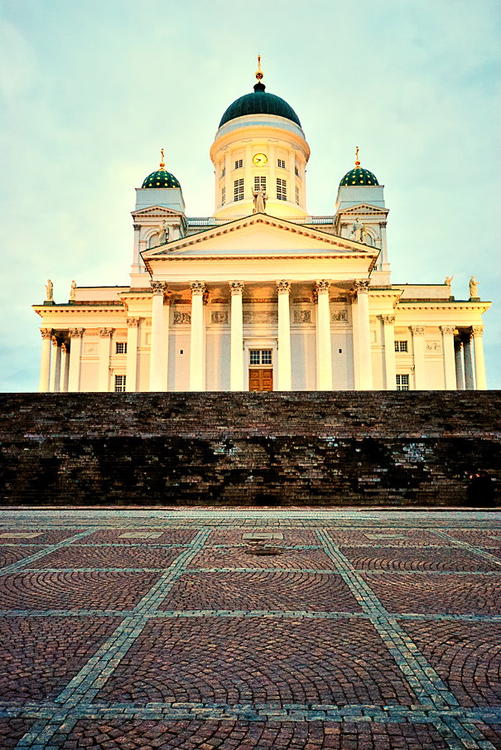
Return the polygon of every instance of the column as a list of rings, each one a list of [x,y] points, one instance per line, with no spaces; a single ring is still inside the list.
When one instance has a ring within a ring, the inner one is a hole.
[[[137,388],[137,363],[138,345],[139,319],[138,317],[127,318],[128,335],[127,333],[127,352],[126,375],[126,392],[136,392]]]
[[[475,389],[474,369],[473,358],[473,340],[471,335],[468,335],[464,340],[464,356],[465,378],[465,387],[467,390],[471,390]]]
[[[205,335],[204,312],[204,297],[206,290],[204,282],[194,281],[191,285],[192,298],[191,313],[190,361],[190,372],[189,387],[190,391],[205,391]]]
[[[69,345],[68,343],[63,343],[61,346],[61,366],[60,389],[61,392],[68,392],[69,368],[70,360]]]
[[[409,326],[412,334],[413,350],[414,372],[414,384],[416,390],[426,390],[425,372],[424,351],[424,327],[418,326]]]
[[[329,290],[330,282],[326,280],[321,280],[316,283],[314,293],[317,304],[316,339],[317,390],[332,390],[332,355],[330,321],[330,309]]]
[[[51,347],[52,329],[47,328],[40,329],[42,340],[42,347],[39,382],[39,392],[48,392],[50,389],[50,375],[51,353]]]
[[[454,326],[439,326],[442,334],[442,342],[444,369],[444,378],[445,390],[456,390],[456,370],[454,344]]]
[[[394,327],[395,319],[395,315],[382,315],[381,317],[383,324],[384,358],[385,382],[385,390],[396,390],[396,372]]]
[[[476,326],[472,326],[472,333],[474,341],[474,354],[475,372],[476,388],[479,390],[484,390],[487,388],[486,379],[485,360],[483,342],[483,325],[478,325]]]
[[[291,366],[291,348],[290,325],[290,308],[289,304],[291,283],[287,281],[284,280],[276,282],[278,297],[278,373],[277,390],[282,391],[290,391],[292,387]],[[327,293],[327,310],[329,314],[329,298]],[[330,344],[330,315],[329,318],[329,328],[328,332]],[[332,387],[332,374],[331,376],[331,389]]]
[[[97,390],[101,392],[105,392],[109,391],[109,383],[110,361],[112,328],[102,328],[99,332],[100,337],[99,348],[98,379],[98,386]]]
[[[60,387],[61,357],[61,343],[57,336],[52,336],[52,347],[53,345],[51,360],[50,392],[58,392]]]
[[[369,279],[355,281],[354,285],[357,296],[357,338],[355,350],[358,358],[358,369],[359,376],[358,389],[363,390],[370,390],[373,388],[372,367],[371,336],[370,331],[368,290],[369,284]]]
[[[80,388],[81,355],[82,349],[82,340],[84,329],[82,328],[69,329],[69,335],[71,339],[70,360],[69,370],[68,389],[69,392],[79,392]]]
[[[240,391],[244,390],[244,363],[243,340],[243,312],[242,299],[244,284],[239,281],[234,281],[229,283],[231,295],[231,322],[230,326],[231,336],[230,382],[230,391]]]
[[[464,368],[463,347],[463,343],[461,339],[457,338],[454,343],[455,347],[455,359],[456,381],[456,386],[457,390],[465,390],[465,375]]]
[[[162,391],[166,389],[166,385],[164,357],[164,316],[163,312],[164,302],[164,296],[167,286],[166,282],[156,281],[151,281],[152,297],[152,324],[151,333],[150,358],[149,391]]]

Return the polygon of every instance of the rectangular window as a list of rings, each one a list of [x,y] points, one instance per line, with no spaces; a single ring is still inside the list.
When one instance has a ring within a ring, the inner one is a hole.
[[[127,352],[127,342],[116,342],[115,347],[115,353],[118,354],[126,354]]]
[[[394,342],[395,348],[395,352],[408,352],[408,344],[407,340],[395,340]]]
[[[254,191],[257,191],[256,192],[260,190],[266,191],[266,176],[255,176],[254,179]]]
[[[263,350],[250,350],[250,365],[272,365],[272,349],[265,349]]]
[[[226,191],[225,187],[222,187],[221,194],[221,204],[224,205],[226,198]]]
[[[396,391],[409,391],[409,374],[396,374]]]
[[[299,206],[300,200],[299,186],[298,188],[296,185],[295,190],[295,196],[296,204],[298,204]]]
[[[278,167],[281,168],[285,169],[286,167],[286,165],[285,160],[278,158],[277,161]]]
[[[126,375],[115,375],[114,378],[114,391],[117,392],[125,392],[126,390]]]
[[[241,178],[234,181],[234,201],[240,201],[244,199],[244,180],[245,179]]]
[[[277,200],[287,201],[287,187],[285,179],[277,178],[276,180],[276,184]]]
[[[234,168],[237,169],[242,168],[243,166],[243,159],[239,159],[234,161]]]

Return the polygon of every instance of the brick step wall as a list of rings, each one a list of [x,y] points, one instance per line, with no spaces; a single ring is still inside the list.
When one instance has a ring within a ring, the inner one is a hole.
[[[501,475],[501,428],[499,392],[344,392],[109,394],[4,394],[0,396],[0,481],[2,504],[97,504],[354,505],[488,505],[495,502]]]

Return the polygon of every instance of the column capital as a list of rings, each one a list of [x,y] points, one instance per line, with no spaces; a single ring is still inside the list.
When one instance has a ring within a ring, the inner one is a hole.
[[[234,295],[243,294],[244,284],[243,282],[239,281],[230,281],[229,284],[231,295]]]
[[[477,326],[472,326],[471,331],[472,329],[472,335],[475,337],[480,337],[483,335],[484,327],[483,325],[475,325]]]
[[[420,326],[415,326],[411,325],[410,327],[411,333],[412,331],[413,336],[424,336],[424,327]]]
[[[168,285],[167,282],[159,281],[155,281],[151,280],[150,284],[153,295],[164,295],[167,290]]]
[[[368,293],[368,290],[370,282],[368,279],[363,279],[359,280],[355,280],[353,284],[354,291],[356,294],[367,293]]]
[[[384,325],[393,325],[395,322],[395,315],[391,315],[385,314],[387,315],[382,315],[380,316],[382,321]]]
[[[278,280],[280,281],[276,281],[276,286],[278,294],[289,294],[291,287],[291,282],[286,280]]]
[[[455,327],[453,326],[443,325],[439,327],[443,335],[454,335]]]
[[[69,329],[68,333],[69,333],[70,338],[82,338],[85,329],[83,328],[76,328],[72,329]]]
[[[136,223],[132,225],[134,226],[133,227],[134,231],[139,231],[141,229],[141,225]]]
[[[113,331],[113,329],[109,328],[101,328],[99,331],[99,336],[103,338],[109,337],[112,335]]]
[[[52,337],[52,329],[50,328],[44,328],[40,329],[40,331],[43,340],[44,339],[51,339]]]
[[[198,281],[194,281],[190,283],[190,287],[192,294],[192,296],[203,296],[206,292],[206,286],[204,282]]]
[[[130,328],[136,328],[139,326],[140,318],[138,317],[128,317],[126,323],[127,321],[127,326]]]
[[[314,303],[317,303],[319,294],[329,294],[330,281],[326,280],[319,280],[315,282],[313,289],[313,299]]]

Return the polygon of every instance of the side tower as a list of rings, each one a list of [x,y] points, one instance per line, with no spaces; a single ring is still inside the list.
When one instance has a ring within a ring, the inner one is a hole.
[[[362,168],[359,158],[359,149],[357,145],[354,168],[345,174],[339,185],[335,209],[335,217],[334,222],[337,234],[375,247],[381,251],[376,267],[372,275],[372,283],[378,285],[387,285],[391,284],[390,275],[390,265],[388,259],[386,231],[388,211],[385,206],[384,197],[384,186],[380,185],[375,175],[367,169]]]
[[[229,220],[254,213],[254,193],[261,192],[266,195],[266,214],[291,219],[304,217],[307,213],[306,204],[306,167],[310,154],[310,150],[297,115],[290,105],[280,97],[265,91],[260,61],[258,56],[257,82],[253,92],[240,97],[227,108],[222,117],[210,153],[215,171],[215,218]]]
[[[134,232],[133,254],[131,272],[131,287],[138,287],[149,286],[149,275],[146,271],[142,260],[141,253],[146,250],[156,246],[185,236],[187,223],[185,213],[185,205],[180,183],[174,175],[166,170],[164,158],[164,149],[161,149],[161,159],[158,170],[154,171],[145,178],[140,189],[136,187],[136,202],[135,209],[132,213]]]

